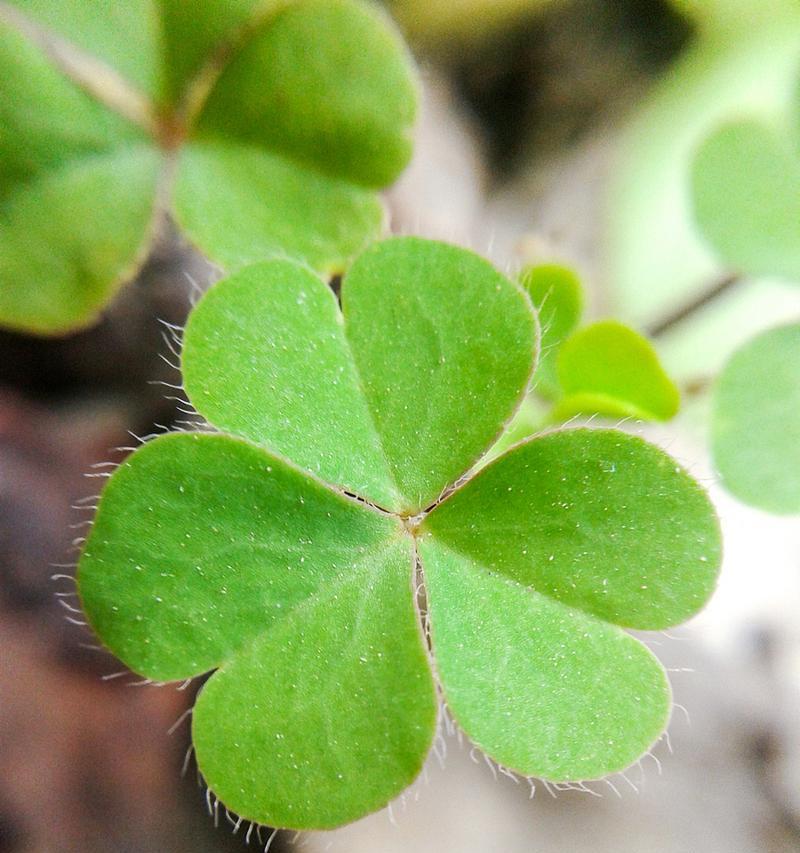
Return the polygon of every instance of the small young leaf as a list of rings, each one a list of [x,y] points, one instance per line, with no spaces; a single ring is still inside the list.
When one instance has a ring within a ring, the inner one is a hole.
[[[601,414],[613,417],[632,417],[647,420],[668,420],[677,413],[680,401],[679,392],[664,370],[652,345],[644,338],[628,327],[615,321],[607,320],[592,324],[571,335],[559,350],[557,362],[558,379],[564,395],[556,406],[557,419],[566,420],[576,414]]]
[[[486,566],[446,547],[434,537],[419,543],[429,598],[433,650],[446,701],[456,721],[476,744],[500,764],[523,775],[561,781],[594,779],[625,769],[650,747],[667,725],[671,707],[671,694],[664,670],[644,645],[618,628],[520,584],[492,574]]]
[[[490,570],[601,619],[630,628],[659,630],[688,619],[707,601],[714,587],[720,560],[719,529],[707,495],[669,456],[638,438],[615,430],[577,429],[548,434],[518,446],[489,465],[433,511],[424,522],[423,532]]]
[[[756,121],[745,121],[724,126],[706,140],[697,153],[693,168],[693,186],[695,214],[702,230],[724,262],[738,271],[753,275],[781,276],[800,282],[800,152],[788,137]]]
[[[712,420],[712,447],[715,464],[727,489],[744,502],[774,513],[800,513],[800,325],[791,325],[763,332],[736,352],[725,367],[716,387]]]
[[[541,354],[535,377],[536,392],[549,399],[556,399],[560,394],[556,366],[556,361],[560,345],[577,326],[583,312],[583,295],[580,282],[576,274],[569,268],[553,264],[544,264],[527,268],[520,276],[520,282],[528,293],[539,315],[541,330]]]

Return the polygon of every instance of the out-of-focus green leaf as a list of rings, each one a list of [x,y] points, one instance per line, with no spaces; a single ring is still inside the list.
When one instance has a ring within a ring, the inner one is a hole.
[[[211,133],[259,145],[274,153],[338,179],[373,188],[383,187],[395,179],[411,155],[411,129],[416,113],[415,81],[409,74],[409,61],[401,42],[376,7],[347,0],[308,0],[288,5],[253,36],[226,67],[212,91],[198,122],[197,134]]]
[[[61,77],[28,41],[0,22],[0,80],[14,83],[0,83],[0,323],[35,332],[56,333],[91,321],[124,280],[133,274],[146,253],[161,157],[144,136]]]
[[[92,321],[125,278],[133,275],[146,254],[157,201],[165,205],[209,259],[229,270],[267,258],[291,256],[327,274],[340,273],[380,230],[385,218],[376,191],[392,181],[409,161],[417,99],[413,61],[388,17],[371,4],[357,0],[169,0],[111,4],[94,0],[20,0],[0,9],[0,199],[0,324],[42,332],[61,332]],[[120,168],[98,166],[89,178],[85,158],[100,154],[121,162]],[[52,29],[60,46],[45,54],[38,44],[52,41]],[[55,240],[51,258],[42,245],[43,239]],[[69,208],[80,204],[70,224]]]
[[[520,276],[521,283],[528,293],[534,306],[538,311],[541,330],[541,354],[534,380],[536,392],[550,399],[558,397],[560,392],[556,367],[556,361],[560,345],[577,326],[583,312],[583,294],[579,279],[572,269],[556,264],[544,264],[527,268]]]
[[[603,266],[616,297],[614,315],[636,326],[647,326],[689,301],[719,278],[724,268],[694,224],[691,193],[691,164],[698,146],[719,124],[747,115],[773,122],[784,118],[796,83],[800,49],[800,5],[791,0],[777,4],[747,4],[749,12],[741,17],[741,26],[729,26],[712,15],[691,44],[635,110],[621,142],[609,194],[609,214]]]
[[[712,445],[714,460],[726,488],[744,502],[774,513],[800,513],[800,325],[790,325],[764,332],[743,347],[730,359],[717,383],[712,420]]]
[[[211,260],[231,272],[269,257],[297,257],[326,274],[341,273],[351,260],[379,230],[384,217],[383,209],[374,193],[341,180],[329,177],[262,148],[224,141],[189,143],[180,155],[174,201],[176,219],[188,236]]]
[[[175,0],[126,0],[119,2],[105,0],[6,0],[13,6],[25,13],[31,20],[51,30],[85,53],[102,61],[134,87],[154,100],[159,99],[164,88],[163,45],[163,32],[160,17],[162,9],[190,4]],[[197,11],[207,5],[208,0],[197,0],[190,5]],[[189,38],[188,33],[184,32],[182,37]]]
[[[564,395],[556,405],[556,420],[567,420],[575,414],[600,414],[613,417],[633,417],[648,420],[668,420],[677,413],[680,402],[679,391],[664,370],[652,345],[635,331],[617,321],[607,320],[594,323],[573,334],[560,348],[557,365],[559,383]]]
[[[725,263],[738,271],[753,275],[777,275],[800,282],[800,150],[787,135],[753,120],[725,125],[709,137],[699,149],[693,167],[693,186],[695,214],[704,234]]]
[[[160,165],[158,153],[143,146],[85,159],[26,185],[0,205],[0,320],[25,330],[50,333],[63,332],[82,325],[95,318],[119,287],[137,270],[148,250],[147,239],[152,228],[155,189]]]

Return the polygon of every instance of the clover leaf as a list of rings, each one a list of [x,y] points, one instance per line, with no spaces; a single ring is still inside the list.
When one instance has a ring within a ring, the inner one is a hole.
[[[167,212],[207,257],[228,271],[270,257],[291,255],[326,273],[340,272],[380,229],[384,213],[374,191],[391,183],[409,160],[417,97],[410,56],[384,14],[360,0],[199,0],[192,2],[144,0],[115,4],[89,0],[17,0],[0,6],[0,292],[0,324],[41,333],[62,332],[91,322],[124,281],[131,278],[146,256],[159,220]]]
[[[672,701],[664,671],[648,649],[622,628],[660,629],[689,618],[711,594],[721,557],[717,522],[705,493],[669,456],[640,439],[614,430],[569,429],[525,441],[473,473],[524,398],[536,360],[539,332],[535,314],[523,290],[467,250],[412,237],[377,243],[356,260],[341,286],[342,309],[322,280],[295,261],[275,260],[244,269],[214,286],[199,303],[184,334],[183,367],[186,389],[198,411],[223,432],[166,435],[147,442],[121,465],[108,482],[79,564],[78,591],[91,624],[105,644],[134,670],[155,680],[179,680],[216,670],[200,693],[193,714],[193,738],[201,772],[222,803],[249,820],[298,829],[334,827],[382,807],[417,776],[435,735],[440,691],[457,722],[487,754],[516,772],[556,780],[595,778],[624,768],[648,749],[666,725]]]

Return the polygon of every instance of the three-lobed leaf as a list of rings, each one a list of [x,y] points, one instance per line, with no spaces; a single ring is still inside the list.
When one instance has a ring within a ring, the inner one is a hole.
[[[474,254],[449,246],[407,237],[378,244],[358,259],[342,284],[342,310],[320,280],[300,264],[279,260],[245,270],[212,288],[195,310],[186,333],[184,368],[189,397],[212,422],[243,437],[201,434],[159,437],[134,453],[110,479],[81,559],[77,583],[90,622],[107,644],[135,670],[154,678],[183,678],[216,668],[197,700],[192,727],[200,768],[214,793],[244,818],[299,829],[337,826],[384,805],[416,777],[434,734],[437,708],[434,675],[455,718],[487,755],[515,770],[560,781],[600,776],[630,764],[660,735],[669,714],[669,690],[662,667],[622,626],[662,628],[692,616],[711,593],[719,562],[719,535],[712,508],[701,489],[665,453],[617,431],[573,430],[524,442],[468,476],[524,397],[538,342],[536,318],[524,293]],[[431,633],[428,649],[415,612],[419,580],[425,588]]]
[[[416,110],[416,89],[410,56],[385,15],[361,0],[207,0],[189,5],[175,0],[112,4],[74,0],[15,0],[13,14],[0,15],[0,174],[4,180],[0,200],[0,324],[41,332],[61,332],[92,321],[124,280],[131,277],[148,252],[155,210],[171,212],[191,241],[213,261],[229,271],[268,257],[293,256],[326,273],[340,272],[382,227],[383,213],[374,191],[390,183],[406,164],[411,151],[410,133]],[[14,27],[19,13],[65,39],[80,86],[62,74],[53,58]],[[107,157],[84,187],[71,173],[85,174],[99,153]],[[58,263],[49,263],[47,253],[37,248],[46,239]],[[142,153],[135,162],[130,155],[132,146]]]

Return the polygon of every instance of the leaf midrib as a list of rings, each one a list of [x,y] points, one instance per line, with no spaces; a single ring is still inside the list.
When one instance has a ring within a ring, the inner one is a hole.
[[[356,575],[362,573],[365,578],[375,576],[383,570],[383,563],[375,557],[384,556],[399,540],[412,539],[405,530],[398,529],[362,554],[352,565],[332,578],[319,584],[312,593],[288,608],[265,629],[245,639],[230,650],[225,659],[192,677],[196,677],[207,672],[225,671],[225,665],[248,653],[249,649],[270,632],[283,625],[289,618],[295,618],[305,609],[335,597],[339,589],[352,582]],[[409,580],[413,565],[413,541],[409,541]],[[365,584],[364,600],[366,600],[367,593]]]
[[[568,603],[549,592],[524,583],[502,572],[490,568],[481,561],[468,553],[450,545],[441,537],[430,531],[425,531],[424,524],[420,531],[420,535],[429,534],[437,546],[463,561],[470,567],[476,567],[485,574],[517,589],[523,590],[528,594],[544,598],[552,602],[566,611],[590,618],[625,633],[629,633],[629,629],[636,630],[650,630],[648,629],[636,629],[609,620],[588,609],[572,603]],[[421,562],[424,576],[424,561]]]

